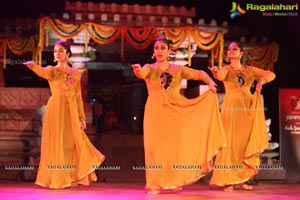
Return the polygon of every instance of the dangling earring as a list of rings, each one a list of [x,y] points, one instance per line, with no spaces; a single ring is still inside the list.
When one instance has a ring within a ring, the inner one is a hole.
[[[151,57],[151,59],[155,59],[154,53]]]
[[[247,62],[247,58],[245,56],[241,56],[241,62],[242,64],[246,64]]]
[[[226,55],[225,62],[229,63],[230,61],[230,60]]]

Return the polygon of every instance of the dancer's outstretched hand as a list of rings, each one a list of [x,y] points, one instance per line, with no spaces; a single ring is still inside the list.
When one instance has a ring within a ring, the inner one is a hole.
[[[209,89],[213,91],[214,92],[218,91],[217,90],[216,86],[218,85],[212,80],[208,83],[208,85]]]
[[[216,66],[211,66],[213,67],[208,67],[209,70],[213,73],[218,71],[218,67]]]
[[[28,62],[24,62],[23,64],[30,68],[31,68],[37,64],[33,61],[26,61]]]
[[[132,64],[131,66],[134,70],[138,70],[141,69],[141,65],[139,64]]]

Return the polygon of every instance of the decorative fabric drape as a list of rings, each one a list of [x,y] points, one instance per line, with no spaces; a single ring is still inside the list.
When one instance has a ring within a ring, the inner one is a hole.
[[[100,44],[108,44],[113,42],[120,36],[121,32],[122,31],[118,28],[110,26],[102,25],[94,23],[88,23],[86,27],[88,31],[89,36],[96,42]]]
[[[199,48],[205,50],[211,50],[211,54],[213,55],[213,51],[216,51],[216,58],[218,58],[218,65],[221,66],[222,66],[223,45],[224,44],[223,37],[223,33],[221,32],[209,32],[197,29],[193,27],[191,27],[190,30],[190,34]],[[210,59],[211,65],[214,65],[214,59]]]
[[[36,43],[35,36],[29,36],[31,37],[15,38],[5,38],[0,40],[0,56],[3,56],[3,67],[5,70],[6,66],[6,51],[9,50],[14,54],[17,55],[22,55],[30,51],[34,52],[37,50],[35,49]]]
[[[199,48],[206,50],[211,50],[215,48],[223,49],[223,34],[220,32],[207,32],[190,26],[180,27],[156,27],[152,25],[138,28],[134,27],[120,26],[120,27],[104,25],[90,22],[85,22],[81,24],[70,24],[57,19],[53,19],[47,16],[43,18],[39,19],[40,27],[39,47],[41,50],[45,42],[47,46],[47,40],[49,29],[64,39],[69,39],[76,36],[84,29],[91,39],[100,44],[108,44],[113,42],[120,37],[121,41],[121,57],[124,58],[124,42],[126,41],[128,44],[137,49],[144,49],[148,47],[158,34],[164,34],[166,38],[172,41],[171,47],[173,50],[178,49],[183,42],[188,38],[189,43],[188,46],[188,52],[190,57],[190,46],[191,40],[195,42]],[[219,60],[222,60],[222,54],[219,55]],[[217,52],[222,52],[221,50]]]
[[[137,49],[144,49],[148,47],[151,43],[155,37],[157,32],[156,28],[153,26],[145,26],[147,27],[140,28],[126,27],[122,27],[122,38],[123,38],[133,47]],[[123,43],[122,46],[121,53],[122,59],[124,56],[124,45]],[[122,40],[122,43],[125,41],[123,40]]]
[[[262,69],[267,70],[273,71],[273,67],[275,62],[277,61],[279,49],[279,45],[275,42],[270,43],[270,44],[260,47],[247,50],[244,51],[244,56],[247,64],[250,65],[255,66]]]
[[[167,39],[172,41],[171,48],[172,49],[174,50],[179,48],[180,46],[184,41],[188,34],[188,29],[184,27],[169,28],[167,27],[161,30],[162,34],[164,33]]]
[[[12,50],[12,54],[21,55],[32,50],[34,60],[40,64],[42,60],[42,52],[45,45],[48,46],[49,34],[51,30],[53,32],[63,39],[70,39],[80,34],[84,31],[86,39],[85,40],[85,46],[88,47],[88,37],[89,37],[98,44],[110,44],[120,38],[121,44],[121,58],[124,58],[124,42],[126,41],[128,44],[137,49],[144,49],[148,47],[155,38],[160,35],[164,35],[167,39],[171,41],[171,49],[175,50],[179,48],[185,40],[188,40],[188,44],[187,48],[188,52],[188,64],[191,65],[191,43],[194,42],[198,48],[211,52],[211,56],[209,61],[212,66],[217,61],[218,66],[222,66],[223,60],[225,55],[223,50],[224,46],[223,32],[208,32],[191,26],[177,27],[156,27],[152,25],[140,28],[123,26],[112,26],[99,24],[92,22],[87,22],[75,24],[65,22],[59,19],[54,19],[48,16],[38,19],[39,29],[39,35],[21,39],[9,39],[5,38],[0,40],[0,56],[3,56],[4,60],[4,67],[5,69],[6,55],[6,49]],[[275,41],[265,46],[245,51],[245,58],[247,59],[247,63],[264,69],[272,69],[274,64],[277,60],[278,52],[278,45]]]

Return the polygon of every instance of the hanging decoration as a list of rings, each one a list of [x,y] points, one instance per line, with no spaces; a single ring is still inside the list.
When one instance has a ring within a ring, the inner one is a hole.
[[[38,37],[34,36],[23,39],[0,39],[0,53],[4,58],[4,65],[5,61],[6,49],[11,50],[13,54],[20,55],[32,50],[33,56],[33,60],[41,64],[43,47],[48,45],[49,35],[49,31],[52,31],[63,39],[70,39],[78,35],[84,30],[87,39],[89,37],[96,42],[100,44],[109,44],[120,38],[121,43],[121,57],[124,58],[124,42],[126,41],[128,44],[137,49],[146,49],[157,36],[162,35],[171,41],[171,49],[174,50],[178,49],[183,42],[188,38],[188,54],[191,58],[190,46],[192,41],[201,49],[211,51],[211,55],[210,64],[213,65],[216,60],[219,67],[222,66],[224,55],[223,51],[224,45],[223,32],[208,32],[191,26],[177,27],[156,27],[152,25],[140,28],[123,26],[118,27],[99,24],[91,22],[86,22],[79,24],[67,23],[59,19],[53,19],[48,16],[42,18],[38,19],[39,27],[39,33]],[[268,45],[245,51],[245,56],[247,59],[248,64],[254,65],[261,68],[268,69],[272,69],[273,65],[277,60],[278,52],[278,44],[274,42]],[[191,60],[189,57],[189,67]],[[88,43],[88,39],[84,42]]]
[[[156,28],[153,26],[146,26],[148,27],[138,28],[126,27],[122,27],[122,32],[124,35],[125,40],[132,46],[137,49],[144,49],[148,47],[151,43],[155,37],[157,32]]]
[[[86,33],[91,37],[91,39],[100,44],[108,44],[113,42],[120,37],[121,43],[121,57],[124,58],[124,44],[125,40],[128,44],[137,49],[144,49],[148,47],[159,34],[164,35],[167,39],[171,41],[171,49],[176,50],[184,42],[187,37],[191,40],[195,41],[198,47],[205,50],[210,50],[214,48],[218,45],[222,46],[222,32],[207,32],[190,26],[180,27],[156,27],[152,25],[140,28],[123,26],[118,27],[99,24],[89,22],[85,22],[81,24],[69,24],[62,21],[58,19],[53,19],[49,17],[45,17],[40,19],[39,18],[40,28],[40,39],[45,42],[44,38],[47,33],[48,28],[58,35],[64,39],[69,39],[79,34],[83,29],[87,29]],[[43,47],[40,44],[39,47]],[[191,61],[190,57],[188,61]]]
[[[201,30],[199,30],[195,28],[191,28],[190,30],[190,34],[191,34],[194,40],[194,41],[200,49],[206,50],[210,50],[211,52],[210,66],[214,65],[214,59],[217,59],[218,61],[218,66],[221,67],[223,58],[222,59],[223,45],[224,44],[223,37],[223,33],[221,32],[209,32]]]
[[[169,28],[167,27],[161,30],[161,32],[163,32],[166,38],[171,41],[171,49],[174,50],[178,49],[183,42],[184,42],[188,34],[188,32],[187,28],[183,27]]]
[[[7,42],[7,46],[12,53],[16,55],[22,55],[35,48],[35,40],[34,36],[31,36],[27,38],[18,38],[8,39]]]
[[[190,27],[189,32],[189,34],[193,37],[194,41],[200,49],[206,50],[210,50],[212,49],[218,44],[222,41],[223,37],[223,33],[221,32],[209,32]]]
[[[35,36],[29,36],[31,37],[17,38],[9,38],[11,39],[5,38],[0,40],[0,55],[3,56],[3,67],[5,70],[6,66],[6,51],[9,50],[14,54],[17,55],[22,55],[30,51],[35,52]]]
[[[119,37],[121,33],[120,29],[115,27],[103,25],[98,24],[94,23],[88,23],[87,29],[88,31],[89,36],[96,42],[100,44],[108,44],[113,42]]]
[[[217,44],[212,50],[211,48],[210,55],[209,65],[211,66],[215,65],[215,60],[217,61],[219,69],[220,68],[221,68],[224,62],[223,63],[224,56],[223,51],[224,52],[223,48],[224,44],[224,40],[223,37],[222,37],[219,44]],[[223,56],[219,56],[219,55],[223,55]]]
[[[246,62],[246,64],[250,65],[266,70],[273,70],[274,63],[277,61],[279,49],[279,45],[275,42],[270,43],[270,44],[260,47],[247,50],[244,50],[244,55]]]
[[[65,39],[71,39],[77,35],[86,27],[86,23],[80,24],[65,23],[59,19],[53,19],[49,17],[45,17],[44,20],[46,22],[46,26],[49,26],[50,29],[59,36]]]

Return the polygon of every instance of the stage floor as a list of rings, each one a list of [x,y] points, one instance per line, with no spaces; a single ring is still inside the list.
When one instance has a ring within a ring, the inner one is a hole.
[[[144,188],[144,183],[94,183],[89,186],[81,186],[57,190],[44,189],[34,185],[33,182],[1,182],[0,183],[0,199],[5,200],[9,199],[16,200],[48,200],[52,199],[59,200],[94,200],[92,199],[103,200],[149,200],[155,199],[162,200],[174,200],[185,199],[189,200],[208,199],[249,199],[253,200],[257,199],[262,200],[271,200],[300,199],[300,184],[291,184],[263,182],[259,182],[252,191],[236,190],[232,192],[225,192],[221,189],[223,188],[213,187],[203,183],[197,183],[183,188],[183,190],[174,192],[172,191],[164,192],[160,194],[154,195],[147,194],[147,192]]]

